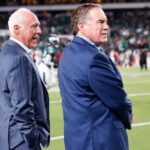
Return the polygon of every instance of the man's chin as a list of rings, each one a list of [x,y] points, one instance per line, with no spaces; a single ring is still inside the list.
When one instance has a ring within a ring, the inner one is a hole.
[[[32,49],[36,47],[37,43],[37,41],[33,41],[29,46],[31,46],[28,48]]]
[[[36,44],[33,44],[28,47],[30,49],[34,49],[36,46]]]
[[[98,45],[99,44],[105,44],[109,41],[107,40],[108,39],[99,41]]]

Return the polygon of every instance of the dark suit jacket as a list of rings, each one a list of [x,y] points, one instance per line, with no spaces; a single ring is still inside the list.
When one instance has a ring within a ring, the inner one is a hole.
[[[50,137],[49,134],[50,130],[49,125],[49,101],[48,94],[44,85],[41,80],[36,68],[28,53],[19,45],[15,41],[9,40],[2,49],[0,53],[0,149],[5,150],[9,150],[9,147],[14,148],[23,141],[27,142],[30,148],[36,143],[40,143],[44,146],[48,146]]]
[[[109,58],[103,52],[99,50],[93,45],[81,38],[76,36],[68,47],[64,50],[59,64],[58,75],[60,90],[62,98],[62,103],[64,115],[64,135],[66,150],[128,150],[128,141],[126,132],[126,128],[131,128],[130,120],[131,114],[131,102],[127,98],[127,96],[123,88],[122,80],[120,74],[115,66]]]

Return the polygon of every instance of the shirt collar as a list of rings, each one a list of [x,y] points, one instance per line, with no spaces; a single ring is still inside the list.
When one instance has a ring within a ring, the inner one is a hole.
[[[23,43],[18,40],[14,38],[10,37],[10,41],[11,40],[19,44],[22,48],[26,50],[26,52],[30,54],[31,53],[31,49],[30,49],[23,44]]]
[[[77,36],[85,40],[89,43],[97,48],[98,50],[103,51],[100,46],[98,46],[88,38],[82,35],[77,34],[76,36]]]
[[[89,43],[95,46],[95,43],[93,42],[88,38],[82,35],[77,34],[77,36],[85,40]]]

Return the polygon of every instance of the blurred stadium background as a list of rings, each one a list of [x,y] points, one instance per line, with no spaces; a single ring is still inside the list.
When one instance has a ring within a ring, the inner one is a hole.
[[[26,7],[34,11],[37,15],[41,23],[42,33],[41,37],[37,46],[35,50],[33,50],[33,60],[34,58],[34,54],[38,49],[42,52],[44,58],[47,54],[51,54],[51,60],[54,64],[55,70],[55,76],[57,76],[57,68],[59,64],[59,60],[64,48],[72,38],[72,35],[70,22],[70,18],[72,10],[82,3],[91,2],[101,4],[108,18],[110,29],[109,39],[109,43],[103,46],[107,53],[116,64],[122,73],[125,86],[130,98],[132,99],[134,112],[135,116],[135,120],[133,126],[133,130],[129,131],[129,136],[130,150],[150,150],[150,144],[149,140],[150,136],[150,66],[150,4],[149,0],[0,0],[0,48],[9,37],[9,34],[7,25],[7,21],[10,14],[15,10],[20,7]],[[65,150],[63,140],[63,115],[61,104],[61,99],[58,86],[58,82],[56,85],[50,89],[50,101],[51,139],[51,143],[48,150]],[[147,60],[147,69],[145,68],[141,69],[139,63],[142,56]]]

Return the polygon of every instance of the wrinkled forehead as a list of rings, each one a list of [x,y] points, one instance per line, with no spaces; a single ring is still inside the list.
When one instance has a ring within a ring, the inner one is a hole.
[[[34,13],[32,16],[34,21],[38,23],[39,25],[40,23],[40,22],[38,18]]]
[[[107,18],[104,11],[103,11],[101,7],[97,7],[90,9],[88,14],[91,19],[98,18],[96,19],[107,20]]]
[[[29,24],[33,23],[40,24],[39,20],[35,14],[31,12],[28,12],[24,13],[24,19],[26,19],[26,23],[30,23]]]

